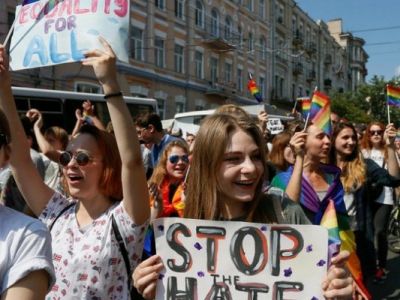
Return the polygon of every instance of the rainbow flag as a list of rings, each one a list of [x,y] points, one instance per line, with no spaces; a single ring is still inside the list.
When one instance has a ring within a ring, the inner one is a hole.
[[[299,100],[301,103],[302,115],[304,119],[307,119],[307,117],[310,112],[311,106],[311,99],[308,97],[301,97],[303,98],[298,98],[298,102]]]
[[[330,117],[331,112],[330,105],[330,101],[328,96],[319,91],[315,91],[313,95],[311,104],[310,113],[310,119],[313,123],[315,125],[319,128],[323,130],[326,134],[331,135],[332,131],[332,127]]]
[[[387,105],[392,106],[399,107],[400,109],[400,87],[396,87],[389,85],[387,85]]]
[[[255,97],[255,98],[259,104],[260,103],[263,102],[262,96],[258,88],[254,79],[250,79],[248,82],[248,83],[247,87],[252,96]]]

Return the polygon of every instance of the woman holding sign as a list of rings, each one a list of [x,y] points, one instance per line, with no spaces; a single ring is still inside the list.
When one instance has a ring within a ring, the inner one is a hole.
[[[259,129],[255,123],[246,117],[235,117],[224,114],[216,114],[208,117],[204,120],[196,137],[197,140],[194,147],[186,194],[185,209],[185,217],[194,219],[243,221],[265,223],[278,223],[283,222],[282,214],[280,210],[280,201],[291,202],[290,200],[278,199],[271,195],[265,195],[261,192],[265,169],[264,142]],[[352,281],[343,265],[347,258],[347,253],[341,253],[333,259],[325,281],[323,285],[324,294],[327,299],[351,299],[352,289]],[[134,278],[135,286],[146,299],[154,299],[159,272],[164,267],[159,257],[155,255],[142,262],[134,272]],[[289,212],[284,207],[284,213]]]
[[[128,109],[122,97],[117,79],[115,54],[107,42],[101,38],[103,49],[88,51],[82,65],[91,66],[103,89],[114,128],[115,138],[93,126],[83,126],[77,135],[69,143],[66,151],[59,156],[71,198],[67,199],[44,184],[32,163],[17,112],[11,89],[11,81],[5,47],[0,47],[0,104],[10,119],[10,124],[12,128],[11,163],[18,186],[33,211],[50,229],[52,237],[53,260],[56,272],[56,282],[47,299],[130,299],[130,270],[134,269],[141,255],[144,235],[150,214],[147,185],[137,136],[132,129],[133,123]]]

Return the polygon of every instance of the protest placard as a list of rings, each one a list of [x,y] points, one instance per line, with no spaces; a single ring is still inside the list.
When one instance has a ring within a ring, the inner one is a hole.
[[[128,62],[129,0],[106,0],[102,1],[94,0],[39,0],[32,3],[17,6],[15,25],[10,47],[11,69],[16,70],[48,66],[70,62],[79,61],[83,58],[83,53],[88,50],[102,49],[98,39],[99,35],[105,38],[113,48],[119,60]]]
[[[160,255],[165,267],[162,271],[157,286],[157,299],[276,299],[297,299],[312,300],[323,299],[321,285],[327,271],[328,243],[328,234],[326,229],[320,226],[308,225],[271,225],[254,223],[196,220],[180,218],[163,218],[154,221],[157,254]]]

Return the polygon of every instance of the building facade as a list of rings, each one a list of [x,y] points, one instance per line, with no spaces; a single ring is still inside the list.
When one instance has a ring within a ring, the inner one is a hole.
[[[255,79],[265,102],[287,109],[292,106],[295,98],[308,95],[316,88],[327,92],[353,90],[365,82],[367,54],[362,48],[364,41],[340,30],[334,27],[340,26],[334,21],[326,23],[312,20],[293,0],[177,0],[131,0],[130,62],[118,64],[121,85],[126,94],[157,99],[162,118],[172,118],[175,113],[179,112],[212,108],[228,102],[240,104],[256,104],[255,100],[246,89],[249,73]],[[15,85],[95,92],[101,91],[90,69],[82,68],[78,63],[16,72],[13,78]],[[0,1],[0,20],[8,20],[0,24],[0,37],[2,41],[13,21],[16,0]]]

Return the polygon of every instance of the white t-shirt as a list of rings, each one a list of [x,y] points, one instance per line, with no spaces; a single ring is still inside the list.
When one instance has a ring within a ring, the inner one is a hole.
[[[132,272],[141,258],[145,233],[148,223],[138,226],[133,223],[123,206],[122,202],[118,202],[90,224],[81,229],[78,225],[74,205],[67,210],[56,220],[51,231],[53,242],[53,260],[57,281],[45,299],[129,299],[128,277],[123,258],[112,230],[111,214],[113,214],[129,255]],[[77,202],[73,199],[67,199],[59,193],[55,193],[42,213],[39,218],[49,227],[64,208],[73,203]]]
[[[45,226],[41,222],[0,204],[0,295],[10,287],[33,271],[44,270],[49,274],[49,288],[54,284],[55,280],[54,268],[52,262],[51,239],[50,234]]]
[[[384,166],[385,169],[387,169],[387,164],[385,163],[384,165],[384,155],[382,151],[374,149],[371,149],[369,152],[364,149],[362,153],[365,158],[369,158],[371,159],[377,164],[381,167]],[[384,186],[382,193],[379,196],[375,201],[375,202],[388,205],[392,205],[394,204],[393,197],[393,188]]]

